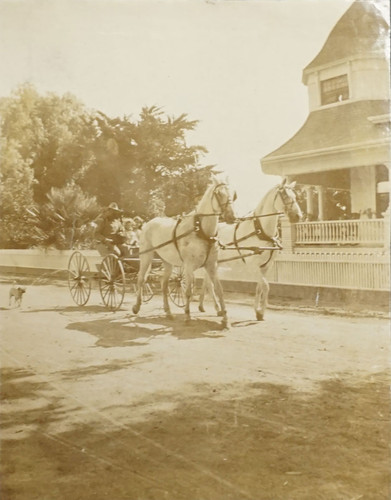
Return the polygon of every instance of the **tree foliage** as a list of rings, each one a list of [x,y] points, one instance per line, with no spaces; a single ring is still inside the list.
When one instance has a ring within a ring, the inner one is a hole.
[[[93,237],[93,228],[89,223],[98,216],[100,209],[95,198],[85,194],[80,187],[72,183],[60,188],[52,187],[47,196],[47,202],[40,207],[35,212],[35,229],[37,242],[40,246],[49,247],[54,247],[60,249],[71,249],[75,247],[88,247]]]
[[[18,150],[17,143],[13,140],[6,141],[3,137],[0,141],[1,154],[0,187],[0,212],[1,216],[0,225],[0,247],[22,248],[29,244],[32,238],[32,228],[29,214],[25,208],[33,205],[33,190],[34,176],[33,171],[29,165],[28,161],[24,160]]]
[[[191,209],[194,191],[204,188],[209,180],[211,167],[200,168],[200,160],[206,149],[201,146],[188,146],[186,142],[186,133],[195,129],[197,122],[188,120],[185,114],[175,118],[165,116],[161,110],[156,106],[142,109],[139,119],[134,123],[127,117],[121,118],[110,118],[102,113],[97,113],[93,121],[95,129],[95,139],[92,145],[93,163],[81,182],[83,189],[96,196],[100,203],[104,205],[115,199],[129,215],[140,215],[148,219],[166,208],[169,216]]]
[[[129,216],[140,215],[144,218],[150,218],[158,214],[174,215],[193,209],[195,197],[203,192],[210,178],[211,166],[203,167],[200,162],[207,149],[201,146],[187,144],[187,134],[195,129],[197,122],[188,119],[185,113],[177,117],[169,117],[157,106],[143,108],[137,120],[132,120],[128,117],[110,117],[100,111],[90,111],[71,94],[58,96],[52,93],[42,96],[28,83],[17,88],[10,97],[0,99],[0,112],[1,212],[2,246],[29,246],[38,242],[66,247],[71,239],[63,235],[55,238],[53,217],[72,205],[70,192],[75,191],[75,204],[91,203],[95,208],[116,201]],[[53,231],[42,227],[42,219],[37,226],[37,219],[30,215],[38,209],[41,219],[46,214],[49,226],[53,221]],[[70,213],[78,213],[73,208]],[[48,239],[43,234],[51,234]]]
[[[90,154],[86,146],[92,140],[92,132],[90,126],[89,114],[84,107],[76,98],[69,94],[60,97],[51,93],[46,96],[40,96],[32,86],[27,84],[19,87],[11,97],[2,99],[0,103],[1,123],[1,135],[7,143],[12,142],[21,157],[33,170],[35,182],[34,187],[34,198],[37,203],[44,203],[48,192],[53,187],[63,187],[71,180],[78,179],[90,164]]]

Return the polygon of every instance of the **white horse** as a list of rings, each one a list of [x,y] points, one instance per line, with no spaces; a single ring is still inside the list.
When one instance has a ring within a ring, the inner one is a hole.
[[[294,190],[295,182],[288,185],[285,179],[281,184],[276,186],[269,191],[259,203],[252,214],[239,220],[238,224],[229,226],[225,224],[220,224],[218,229],[220,242],[223,246],[219,252],[218,263],[233,261],[238,259],[256,261],[260,271],[260,276],[257,284],[254,308],[257,320],[263,320],[269,292],[269,285],[265,275],[271,266],[277,251],[281,248],[277,238],[277,227],[279,215],[286,214],[292,223],[297,222],[302,218],[302,212],[297,202]],[[213,289],[213,283],[205,277],[199,300],[199,311],[204,312],[203,300],[208,288],[219,316],[221,313]]]
[[[155,251],[163,262],[162,290],[164,309],[166,316],[172,318],[168,297],[168,283],[174,266],[183,267],[185,283],[185,292],[186,298],[185,311],[186,321],[190,321],[190,302],[193,290],[193,275],[195,270],[204,267],[209,278],[215,287],[220,306],[223,327],[228,327],[228,322],[222,288],[217,275],[217,230],[219,218],[222,215],[227,222],[232,224],[235,220],[233,201],[227,184],[219,181],[214,175],[211,183],[194,211],[180,219],[161,217],[152,219],[143,226],[140,236],[140,265],[137,283],[137,299],[132,311],[136,314],[140,311],[142,299],[142,287],[150,270],[153,257]]]

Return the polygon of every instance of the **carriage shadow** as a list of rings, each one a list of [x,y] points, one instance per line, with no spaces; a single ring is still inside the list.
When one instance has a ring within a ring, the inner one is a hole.
[[[118,311],[111,311],[107,309],[104,305],[87,305],[83,306],[65,306],[67,307],[56,306],[38,309],[38,308],[29,307],[29,309],[22,310],[21,312],[26,313],[49,312],[57,312],[62,313],[73,312],[96,313],[107,312],[105,313],[113,312],[113,313]]]
[[[216,338],[223,337],[221,325],[217,321],[195,318],[188,324],[182,318],[168,319],[164,316],[134,317],[124,316],[126,317],[112,319],[106,318],[98,319],[91,321],[84,321],[69,323],[66,328],[70,330],[75,330],[87,333],[97,338],[95,345],[97,347],[118,347],[143,346],[149,343],[153,339],[164,336],[169,336],[174,337],[179,340],[188,340],[202,338]]]

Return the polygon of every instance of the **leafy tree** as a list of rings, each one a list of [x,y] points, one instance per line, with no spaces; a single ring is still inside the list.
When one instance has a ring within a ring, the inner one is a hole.
[[[95,139],[92,145],[92,165],[79,182],[83,189],[96,197],[103,206],[116,200],[128,215],[140,215],[147,219],[166,211],[167,215],[173,215],[191,209],[194,194],[204,189],[210,177],[211,167],[201,168],[199,162],[206,149],[201,146],[188,146],[186,142],[186,133],[194,129],[198,122],[188,120],[185,114],[175,118],[165,116],[161,109],[156,106],[142,109],[138,122],[133,123],[129,117],[119,118],[110,118],[100,111],[94,116]]]
[[[32,236],[32,230],[29,212],[25,209],[33,205],[33,188],[34,178],[33,171],[27,161],[23,160],[18,150],[17,144],[12,140],[8,141],[2,137],[0,140],[0,213],[1,217],[0,226],[0,246],[11,248],[24,248],[31,242]]]
[[[188,120],[185,114],[175,118],[165,116],[159,107],[154,106],[149,108],[143,108],[133,133],[133,142],[135,146],[132,152],[132,159],[133,163],[129,165],[127,175],[129,185],[123,184],[122,196],[124,207],[131,212],[141,214],[146,218],[155,215],[150,211],[158,199],[165,206],[167,215],[173,215],[188,210],[193,198],[194,191],[198,189],[200,184],[205,185],[209,179],[211,167],[201,170],[200,159],[207,151],[204,147],[196,145],[188,146],[186,140],[186,133],[195,129],[197,122]]]
[[[45,96],[40,96],[33,86],[26,84],[17,88],[11,96],[0,101],[1,135],[8,141],[12,141],[21,158],[30,165],[34,172],[34,198],[37,203],[44,203],[48,192],[51,187],[64,187],[69,181],[79,179],[90,164],[90,152],[87,146],[93,138],[93,133],[89,114],[81,103],[71,94],[60,96],[50,93]]]
[[[1,148],[0,152],[1,198],[1,233],[0,246],[5,247],[24,247],[34,245],[40,242],[42,238],[34,227],[36,220],[32,215],[31,207],[39,206],[46,202],[46,195],[53,186],[62,187],[72,180],[80,178],[89,165],[89,148],[85,147],[91,141],[92,133],[88,112],[71,94],[60,97],[53,94],[41,97],[31,84],[26,84],[17,88],[10,97],[0,99],[0,134]]]
[[[132,138],[134,134],[135,125],[127,118],[111,118],[100,111],[91,116],[91,128],[93,131],[93,139],[89,145],[91,158],[89,169],[85,171],[78,181],[84,190],[97,198],[100,204],[107,205],[112,201],[116,201],[123,206],[123,196],[124,184],[128,187],[134,160],[134,144]]]
[[[2,246],[22,247],[37,244],[54,244],[65,249],[70,243],[70,238],[64,232],[56,239],[53,231],[62,227],[60,205],[68,206],[73,189],[78,199],[85,193],[86,200],[95,199],[95,204],[106,205],[116,200],[129,215],[140,215],[146,219],[159,214],[175,215],[192,209],[195,197],[203,192],[210,176],[211,166],[201,168],[200,161],[206,150],[203,146],[187,145],[187,134],[195,128],[197,122],[189,120],[185,114],[175,117],[166,116],[159,107],[143,108],[137,121],[133,122],[129,117],[111,118],[101,112],[89,112],[74,96],[67,94],[60,96],[51,93],[41,97],[32,85],[26,84],[17,88],[10,97],[0,99],[1,212]],[[64,228],[69,227],[67,215]]]
[[[52,246],[59,249],[70,249],[76,247],[90,247],[93,237],[93,229],[89,223],[95,219],[100,211],[100,207],[95,198],[85,194],[80,187],[70,182],[69,184],[61,188],[52,187],[47,196],[48,201],[36,212],[36,220],[35,224],[37,237],[40,245],[45,247]]]

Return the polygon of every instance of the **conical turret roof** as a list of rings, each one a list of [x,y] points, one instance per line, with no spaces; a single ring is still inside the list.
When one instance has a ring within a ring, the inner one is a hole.
[[[306,67],[303,71],[303,82],[306,83],[306,77],[311,71],[320,66],[343,59],[362,54],[380,54],[385,55],[387,47],[388,33],[389,28],[387,14],[388,8],[388,4],[387,0],[356,0],[339,20],[329,35],[321,50],[317,55]]]

